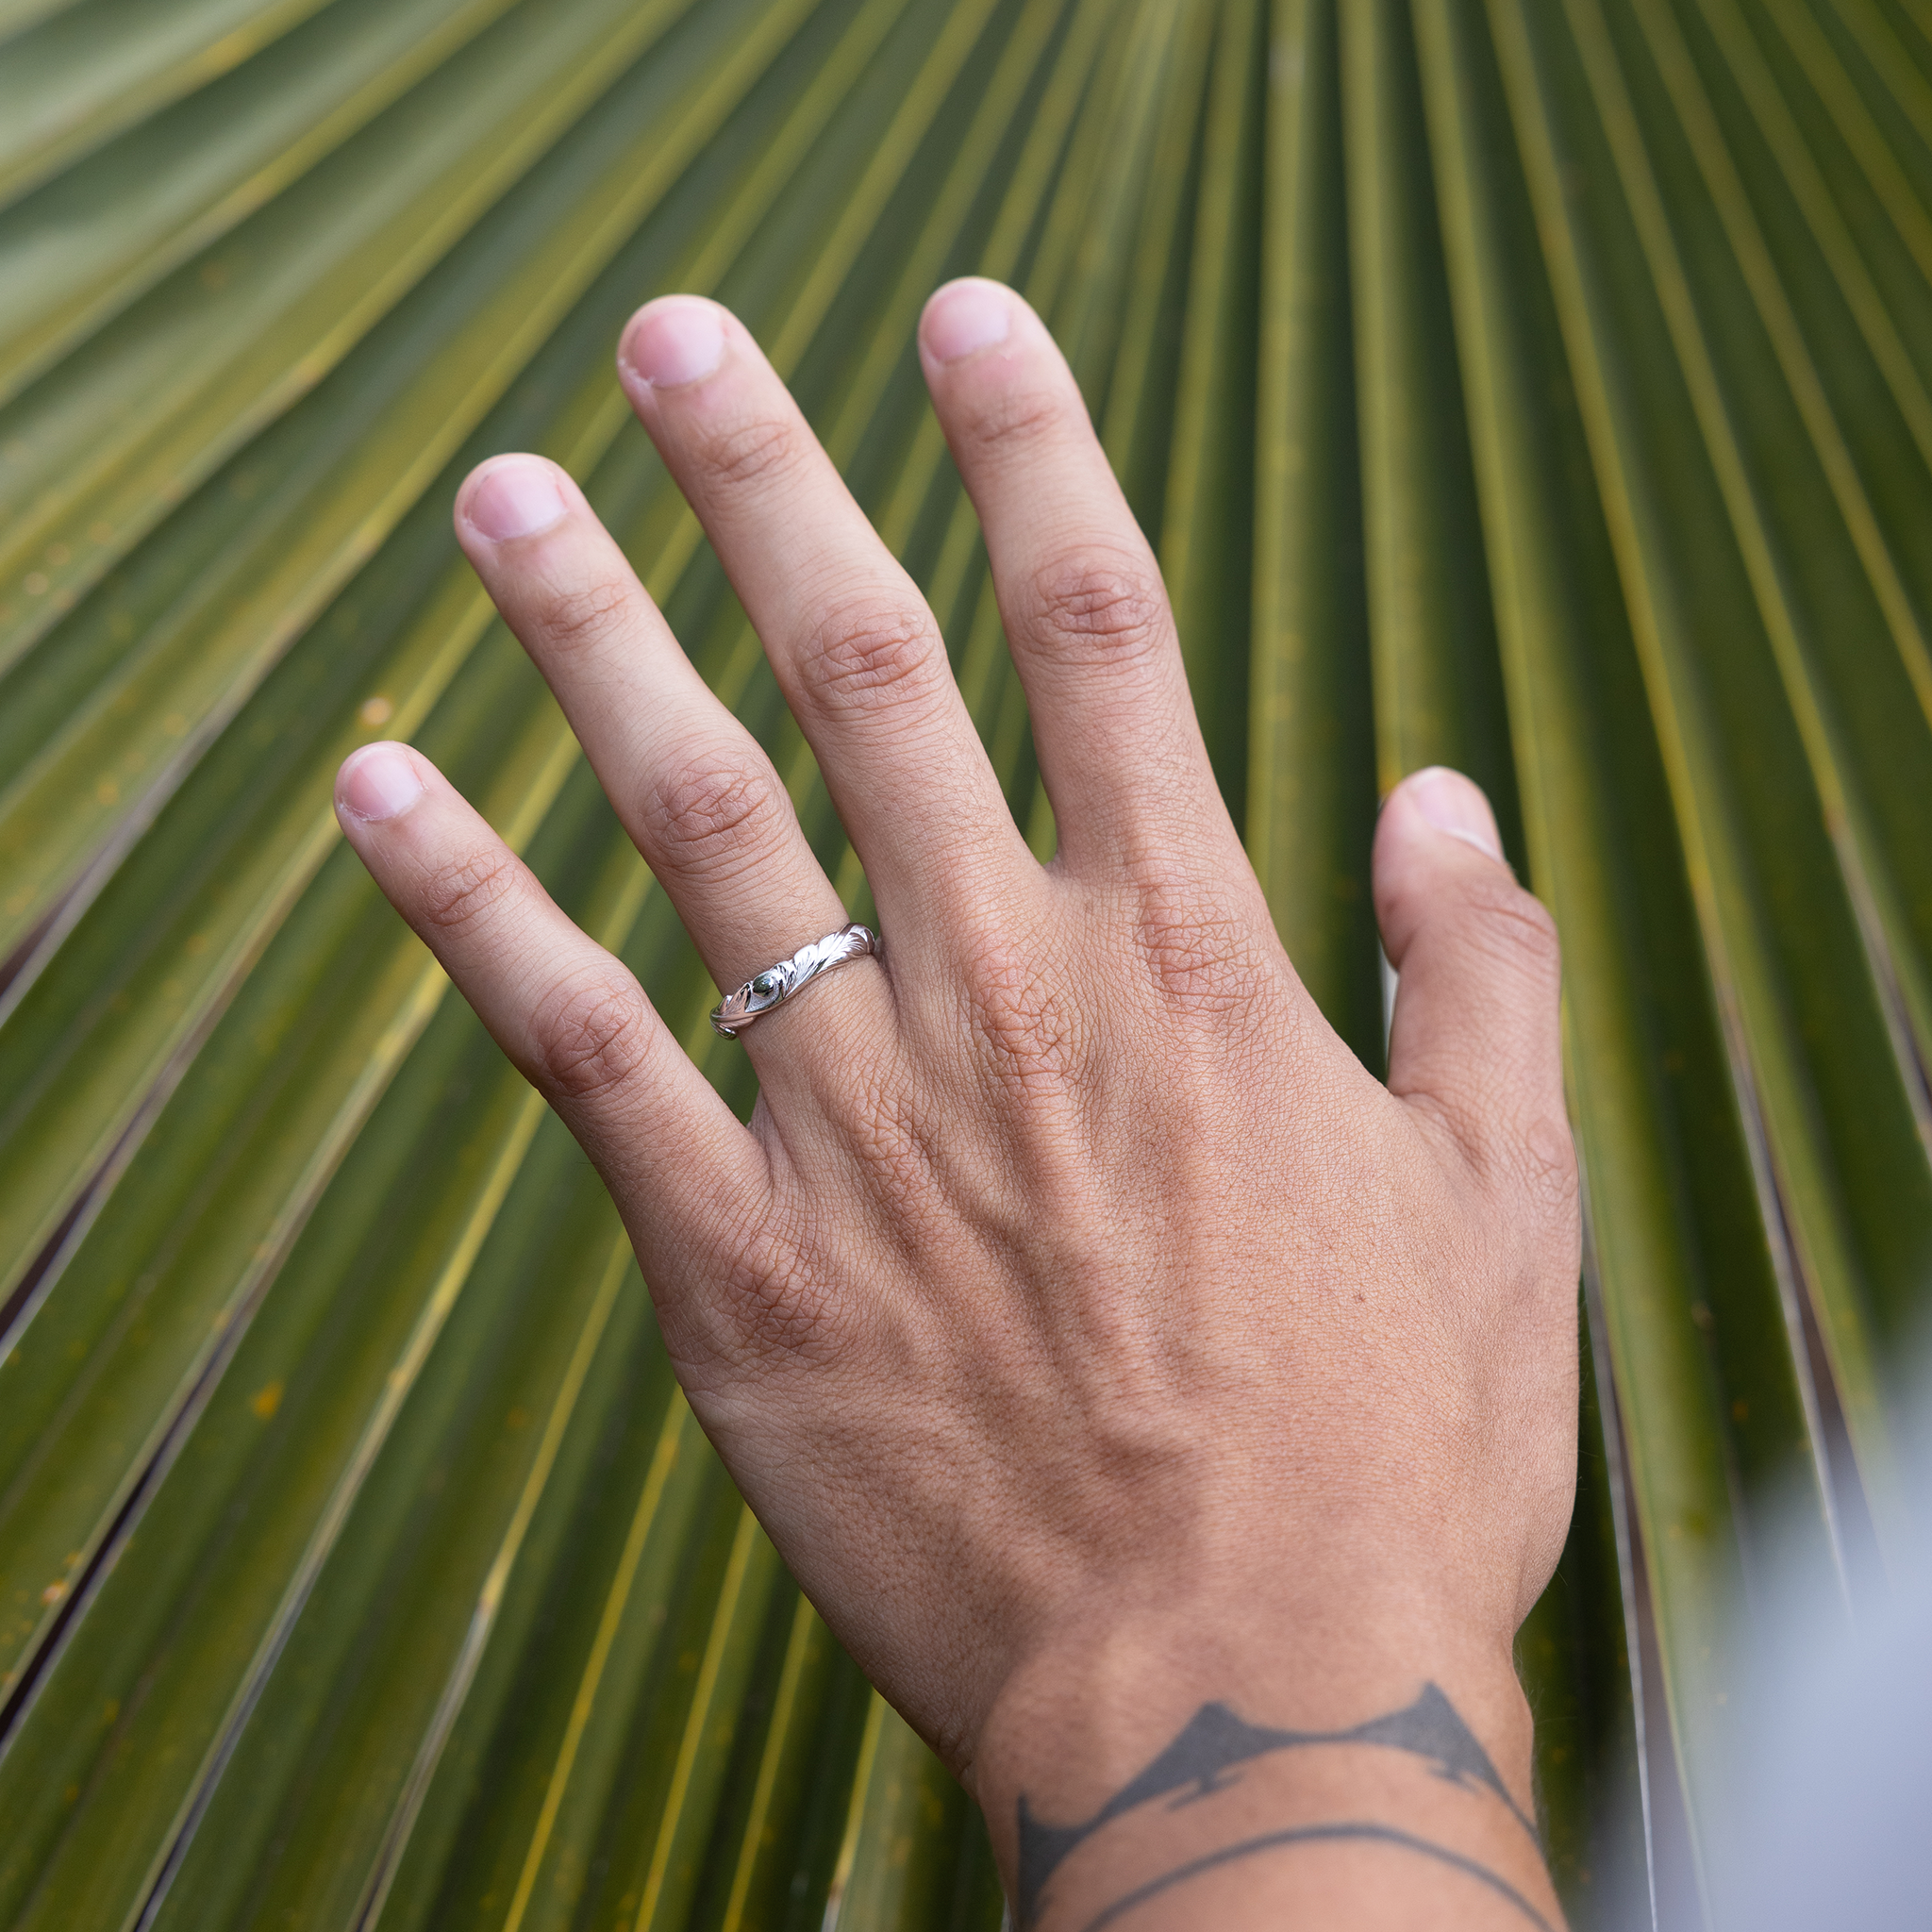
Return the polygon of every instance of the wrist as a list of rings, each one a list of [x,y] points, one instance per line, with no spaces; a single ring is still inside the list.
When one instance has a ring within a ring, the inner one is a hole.
[[[1215,1600],[1062,1615],[1012,1671],[989,1712],[965,1779],[983,1807],[1022,1928],[1085,1925],[1124,1897],[1149,1888],[1144,1924],[1207,1923],[1203,1883],[1218,1887],[1217,1911],[1257,1885],[1274,1907],[1291,1902],[1307,1920],[1338,1857],[1359,1859],[1407,1847],[1387,1869],[1391,1902],[1410,1879],[1435,1884],[1445,1868],[1495,1874],[1496,1884],[1465,1881],[1474,1925],[1507,1892],[1532,1899],[1537,1916],[1557,1923],[1532,1822],[1530,1715],[1511,1665],[1507,1636],[1467,1628],[1399,1596],[1339,1592],[1332,1608],[1222,1592]]]

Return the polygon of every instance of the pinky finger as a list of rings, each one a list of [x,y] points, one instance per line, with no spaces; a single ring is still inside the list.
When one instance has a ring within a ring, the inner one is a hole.
[[[382,891],[433,953],[507,1055],[560,1115],[601,1171],[633,1230],[647,1227],[684,1249],[713,1247],[764,1177],[763,1160],[753,1139],[724,1106],[658,1016],[631,972],[567,918],[527,868],[425,758],[406,745],[385,741],[361,748],[345,761],[336,780],[336,810],[343,830]]]

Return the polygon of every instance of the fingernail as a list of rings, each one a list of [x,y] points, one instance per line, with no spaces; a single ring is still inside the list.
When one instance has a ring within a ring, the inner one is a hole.
[[[1433,825],[1500,861],[1504,858],[1493,815],[1481,789],[1464,775],[1446,767],[1429,767],[1413,774],[1403,784],[1423,817]]]
[[[339,777],[337,796],[342,809],[359,821],[373,822],[390,819],[401,813],[420,796],[425,789],[412,758],[401,744],[381,742],[363,748],[345,763]]]
[[[557,524],[570,508],[550,465],[535,458],[514,458],[498,462],[484,472],[468,492],[463,512],[468,522],[485,537],[497,542],[533,535]]]
[[[620,361],[628,371],[653,388],[673,388],[700,381],[717,370],[724,354],[724,332],[720,314],[714,304],[697,297],[668,297],[647,306],[632,320],[620,349]]]
[[[941,364],[948,364],[1006,341],[1010,330],[1011,304],[1008,292],[994,284],[975,279],[958,282],[940,291],[928,305],[922,325],[922,336],[928,354]]]

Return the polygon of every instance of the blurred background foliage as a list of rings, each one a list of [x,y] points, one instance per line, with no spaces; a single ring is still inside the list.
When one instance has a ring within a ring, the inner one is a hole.
[[[329,776],[357,742],[408,735],[466,789],[581,922],[629,960],[724,1092],[749,1106],[744,1059],[704,1024],[713,990],[447,531],[455,481],[485,453],[538,447],[579,475],[711,682],[769,745],[858,916],[865,887],[737,603],[614,386],[612,342],[639,300],[677,287],[715,292],[756,329],[945,628],[968,701],[1038,850],[1053,839],[974,524],[925,405],[910,336],[929,289],[969,269],[1012,279],[1052,322],[1169,578],[1212,753],[1298,967],[1365,1061],[1380,1064],[1385,999],[1365,873],[1378,791],[1426,761],[1474,773],[1566,938],[1568,1070],[1589,1193],[1582,1487],[1562,1570],[1520,1642],[1554,1869],[1579,1924],[1697,1924],[1724,1889],[1704,1850],[1752,1581],[1789,1562],[1858,1599],[1880,1587],[1907,1505],[1893,1467],[1905,1342],[1932,1284],[1932,10],[1898,0],[0,0],[0,1925],[25,1928],[992,1928],[1001,1907],[977,1818],[805,1606],[687,1415],[618,1223],[591,1173],[337,840]]]

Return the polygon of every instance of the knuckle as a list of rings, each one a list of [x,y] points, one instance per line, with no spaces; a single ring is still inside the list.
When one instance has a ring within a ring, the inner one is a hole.
[[[1553,1223],[1568,1231],[1574,1229],[1580,1210],[1580,1175],[1574,1142],[1566,1118],[1558,1111],[1535,1117],[1527,1125],[1522,1136],[1521,1173],[1531,1200]]]
[[[611,969],[563,981],[547,995],[531,1021],[539,1085],[558,1098],[579,1102],[598,1099],[636,1079],[652,1052],[653,1033],[643,997],[636,980],[612,963]]]
[[[837,1304],[833,1291],[809,1265],[805,1244],[775,1218],[769,1217],[745,1231],[733,1245],[721,1272],[718,1288],[720,1310],[736,1341],[734,1352],[742,1358],[823,1359],[833,1351]]]
[[[429,924],[442,931],[459,931],[485,916],[503,897],[516,888],[521,864],[505,847],[497,846],[455,857],[437,866],[425,879],[422,899],[423,915]]]
[[[1039,445],[1061,432],[1064,422],[1064,405],[1051,391],[1036,388],[1015,386],[999,390],[984,400],[972,418],[971,433],[976,443],[1002,452],[1011,449],[1022,460]]]
[[[536,613],[543,639],[554,649],[569,654],[595,648],[624,632],[631,613],[633,587],[619,577],[608,577],[578,585],[551,587]]]
[[[1175,1004],[1214,1016],[1225,1016],[1246,1009],[1264,976],[1263,963],[1246,922],[1201,891],[1173,887],[1143,889],[1135,939],[1142,959],[1158,991]]]
[[[791,811],[771,773],[739,763],[687,761],[653,781],[643,808],[644,829],[653,858],[685,877],[715,884],[729,880],[769,854]]]
[[[1057,990],[1041,953],[1017,943],[1010,933],[995,930],[974,947],[967,962],[969,1036],[998,1086],[1017,1096],[1038,1100],[1067,1088],[1076,1073],[1083,1052],[1078,1014]]]
[[[1498,957],[1538,980],[1555,984],[1560,972],[1560,944],[1556,920],[1539,898],[1499,874],[1477,889],[1474,903],[1485,944]]]
[[[850,1144],[874,1197],[902,1224],[913,1221],[931,1192],[935,1175],[942,1171],[943,1127],[919,1103],[913,1084],[890,1065],[877,1065],[860,1074],[843,1116]]]
[[[802,459],[803,447],[794,425],[777,419],[756,419],[718,430],[704,450],[705,464],[718,482],[736,488],[767,484],[789,474]]]
[[[1089,546],[1050,558],[1037,570],[1033,583],[1035,614],[1040,631],[1087,654],[1117,661],[1145,657],[1166,641],[1169,621],[1166,598],[1147,558]]]
[[[804,657],[815,690],[824,701],[841,708],[874,708],[924,691],[939,647],[929,613],[908,600],[885,597],[837,604],[814,624],[805,642]]]

